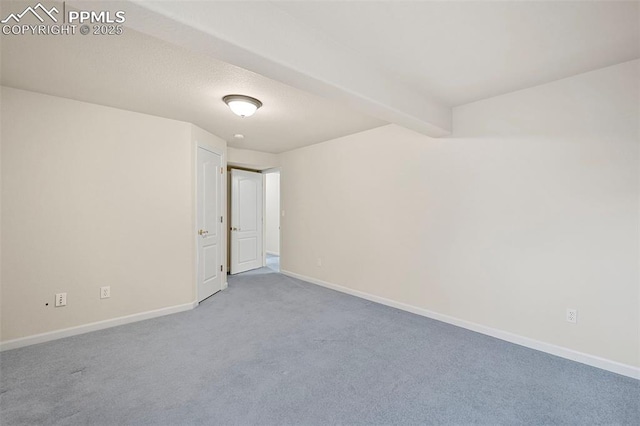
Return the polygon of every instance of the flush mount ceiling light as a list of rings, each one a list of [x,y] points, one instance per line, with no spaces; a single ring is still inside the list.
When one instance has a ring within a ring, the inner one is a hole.
[[[248,96],[235,94],[233,95],[228,95],[223,97],[223,100],[235,114],[241,117],[248,117],[254,114],[258,108],[262,107],[262,102],[257,99]]]

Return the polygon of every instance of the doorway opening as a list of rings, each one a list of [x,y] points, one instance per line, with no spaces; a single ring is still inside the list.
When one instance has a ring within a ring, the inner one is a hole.
[[[280,272],[280,170],[265,172],[265,239],[266,267],[276,272]]]
[[[229,219],[228,236],[228,273],[234,275],[239,273],[254,274],[280,272],[280,219],[281,215],[280,194],[280,168],[258,169],[253,169],[244,165],[239,165],[228,163],[228,215]]]

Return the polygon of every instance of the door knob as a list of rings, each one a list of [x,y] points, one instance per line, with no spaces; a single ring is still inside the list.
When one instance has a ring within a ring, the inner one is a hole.
[[[208,234],[208,231],[204,230],[200,229],[202,230],[199,230],[198,234],[202,236],[203,235]]]

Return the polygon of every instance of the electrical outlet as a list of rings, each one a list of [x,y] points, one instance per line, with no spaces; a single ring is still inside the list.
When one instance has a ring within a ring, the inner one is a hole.
[[[67,293],[59,293],[55,295],[55,306],[58,307],[66,306],[67,302]]]
[[[104,286],[100,288],[100,297],[101,299],[110,298],[110,286]]]
[[[318,257],[320,258],[317,258],[317,266],[320,267],[322,266],[322,258]]]
[[[567,308],[566,313],[566,320],[571,323],[577,323],[577,311],[578,310],[574,309]]]

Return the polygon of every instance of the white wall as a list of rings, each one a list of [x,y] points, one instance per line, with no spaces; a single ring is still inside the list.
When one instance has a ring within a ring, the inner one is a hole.
[[[228,163],[233,166],[257,170],[262,170],[279,167],[279,156],[275,154],[251,150],[234,148],[228,147]]]
[[[634,61],[460,107],[454,109],[454,138],[434,139],[391,125],[285,153],[281,157],[281,196],[286,216],[281,218],[283,270],[461,319],[633,366],[640,366],[639,209],[638,159],[639,61]],[[578,308],[578,324],[565,322],[565,308]]]
[[[194,191],[194,140],[207,139],[210,143],[225,145],[222,141],[187,123],[4,87],[2,91],[2,314],[1,340],[5,341],[85,324],[193,302],[195,297]],[[68,306],[53,308],[54,293],[67,292]],[[111,299],[99,300],[99,286],[111,285]]]
[[[265,241],[266,253],[279,255],[280,251],[280,172],[274,172],[265,174]]]

